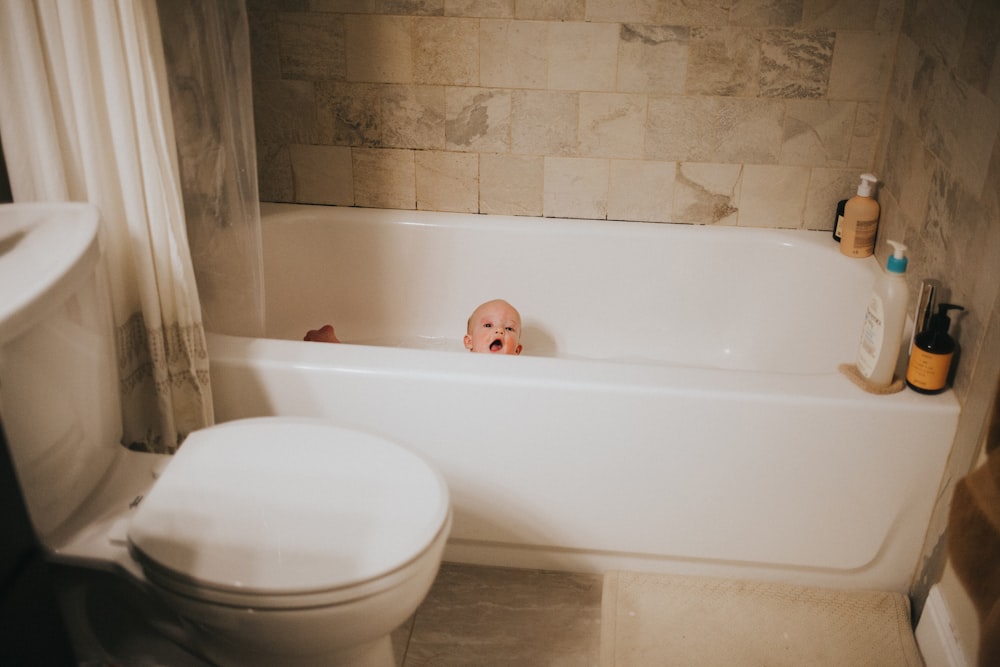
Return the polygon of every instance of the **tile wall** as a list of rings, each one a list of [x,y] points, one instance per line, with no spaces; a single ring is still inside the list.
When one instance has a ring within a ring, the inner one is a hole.
[[[978,456],[1000,370],[1000,4],[994,0],[907,0],[899,37],[875,167],[885,183],[879,194],[882,212],[879,254],[884,257],[884,238],[900,239],[910,247],[911,285],[921,277],[941,280],[947,300],[966,306],[967,312],[953,319],[952,332],[960,346],[954,388],[963,407],[957,437],[937,499],[938,503],[926,539],[925,556],[913,588],[918,603],[931,584],[938,579],[945,560],[944,535],[953,484],[970,469]]]
[[[250,0],[250,11],[261,196],[263,200],[483,213],[815,229],[831,228],[836,202],[852,192],[859,174],[873,167],[903,0],[706,0],[699,2],[632,0]]]

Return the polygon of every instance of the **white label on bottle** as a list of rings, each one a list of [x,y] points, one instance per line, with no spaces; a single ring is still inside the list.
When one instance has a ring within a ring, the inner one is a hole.
[[[869,378],[875,369],[882,347],[884,332],[884,306],[882,298],[877,294],[872,294],[866,314],[857,359],[857,366],[859,371],[864,377]]]

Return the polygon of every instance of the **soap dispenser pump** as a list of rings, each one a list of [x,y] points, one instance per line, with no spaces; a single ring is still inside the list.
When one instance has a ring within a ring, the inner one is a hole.
[[[926,394],[938,394],[945,390],[956,345],[954,340],[949,334],[950,320],[948,316],[948,310],[965,310],[962,306],[942,302],[938,308],[938,313],[931,316],[929,324],[925,330],[915,336],[914,343],[906,373],[906,384],[915,391]]]
[[[857,369],[872,385],[885,388],[891,384],[901,348],[902,336],[909,299],[909,292],[905,277],[907,262],[905,245],[897,241],[887,240],[894,248],[894,253],[887,259],[886,270],[877,278],[866,312],[857,358]]]
[[[866,173],[861,175],[856,195],[846,201],[841,229],[841,254],[857,258],[867,257],[873,254],[880,213],[880,206],[873,196],[878,179],[874,174]]]

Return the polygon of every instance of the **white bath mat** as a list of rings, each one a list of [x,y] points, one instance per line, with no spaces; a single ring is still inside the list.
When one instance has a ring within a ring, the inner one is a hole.
[[[908,598],[896,593],[819,589],[763,582],[611,571],[605,575],[602,608],[601,667],[666,666],[780,666],[919,667],[923,666],[910,625]]]

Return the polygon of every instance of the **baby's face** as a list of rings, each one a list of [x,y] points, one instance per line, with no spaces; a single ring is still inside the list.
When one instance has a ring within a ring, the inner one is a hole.
[[[518,311],[504,301],[492,301],[482,305],[474,311],[470,319],[468,334],[463,338],[466,349],[475,352],[516,355],[521,354],[522,346],[519,341],[521,330],[521,321]]]

